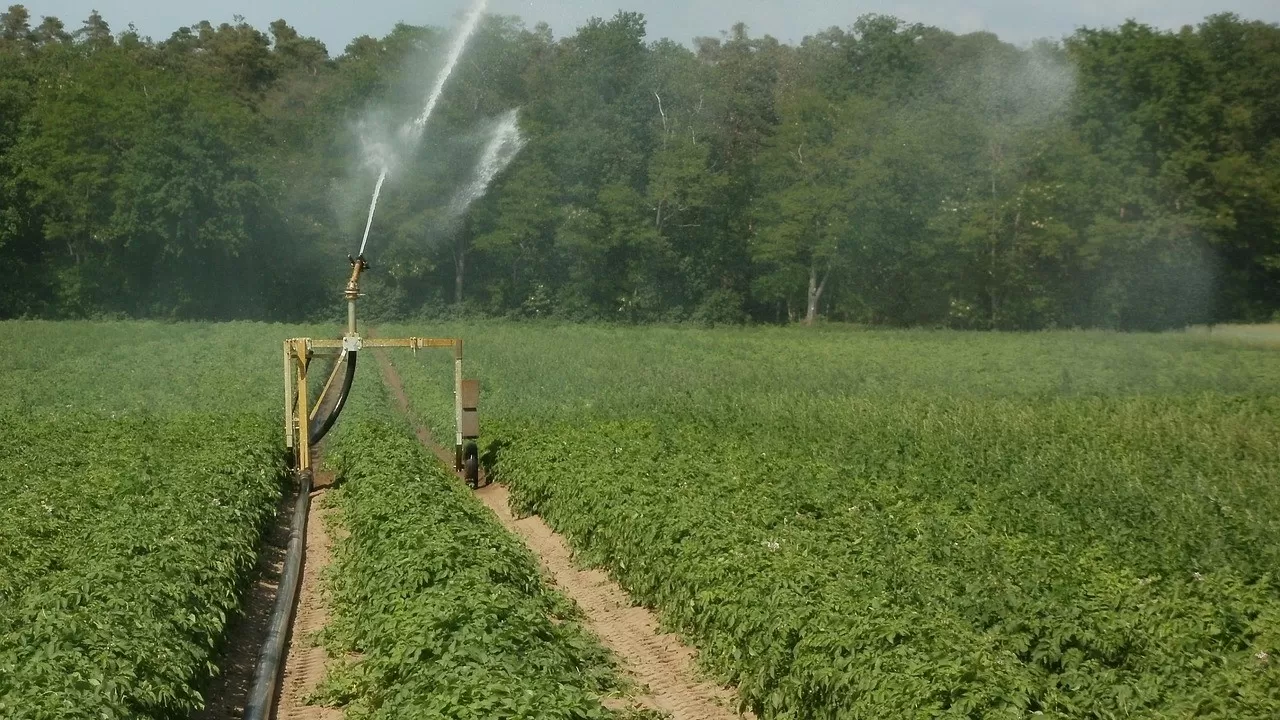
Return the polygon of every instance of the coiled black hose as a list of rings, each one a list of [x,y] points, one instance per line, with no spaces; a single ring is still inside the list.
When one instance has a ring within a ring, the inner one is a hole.
[[[344,378],[335,403],[323,421],[312,426],[309,442],[313,446],[320,442],[335,423],[344,406],[354,379],[357,355],[356,351],[347,351],[344,355],[345,371]]]

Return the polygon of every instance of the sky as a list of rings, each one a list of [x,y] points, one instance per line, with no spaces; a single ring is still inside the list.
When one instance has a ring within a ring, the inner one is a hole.
[[[746,22],[752,35],[769,34],[785,42],[799,42],[803,37],[833,25],[847,27],[860,15],[879,12],[961,33],[982,30],[994,31],[1001,39],[1021,45],[1041,37],[1059,38],[1081,27],[1114,26],[1129,18],[1172,30],[1218,12],[1234,12],[1245,18],[1280,23],[1280,0],[920,0],[901,2],[874,0],[578,0],[567,3],[548,0],[489,0],[489,12],[520,15],[531,28],[537,21],[546,21],[558,37],[567,35],[591,16],[608,18],[621,9],[645,13],[650,40],[665,37],[686,43],[696,36],[717,36],[738,21]],[[333,55],[338,55],[352,38],[362,35],[383,36],[398,22],[450,26],[470,2],[463,0],[252,0],[27,0],[25,4],[33,16],[54,15],[73,30],[96,8],[116,32],[133,23],[141,33],[162,40],[179,27],[207,19],[215,23],[230,22],[236,14],[263,30],[272,19],[283,18],[301,33],[321,39]]]

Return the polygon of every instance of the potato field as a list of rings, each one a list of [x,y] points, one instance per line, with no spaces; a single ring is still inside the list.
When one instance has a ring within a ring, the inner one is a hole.
[[[1003,334],[822,328],[750,329],[630,328],[486,322],[376,327],[380,336],[463,336],[468,376],[480,379],[481,456],[490,477],[507,486],[517,513],[539,515],[570,543],[582,563],[602,569],[698,651],[698,663],[759,718],[1276,718],[1280,712],[1280,361],[1276,345],[1197,334],[1134,335],[1078,332]],[[334,329],[261,324],[0,322],[0,504],[0,718],[169,718],[190,716],[224,665],[226,627],[239,614],[266,528],[288,488],[281,417],[280,341],[300,334],[328,336]],[[374,361],[362,365],[349,406],[322,450],[339,483],[325,501],[334,519],[335,556],[326,578],[333,618],[319,638],[334,660],[315,700],[355,718],[604,718],[636,715],[613,700],[634,690],[576,607],[539,572],[539,560],[414,438],[414,424],[449,439],[453,429],[452,366],[448,352],[389,353],[411,405],[408,419],[394,409]]]
[[[1280,450],[1280,361],[1273,347],[1220,343],[1200,336],[1079,333],[1000,335],[924,332],[631,330],[489,326],[472,333],[472,371],[483,380],[488,458],[522,510],[541,514],[570,539],[585,560],[606,567],[641,602],[651,605],[700,648],[705,666],[738,686],[742,702],[762,717],[810,718],[961,717],[1280,717]],[[429,424],[447,426],[447,379],[429,365],[400,359],[405,382]]]
[[[263,325],[191,325],[0,322],[0,335],[9,351],[0,362],[0,597],[0,718],[96,718],[177,717],[203,704],[201,689],[214,667],[227,619],[236,611],[245,576],[255,563],[262,526],[274,512],[285,475],[277,409],[261,388],[281,381],[272,366],[258,367],[281,328]]]

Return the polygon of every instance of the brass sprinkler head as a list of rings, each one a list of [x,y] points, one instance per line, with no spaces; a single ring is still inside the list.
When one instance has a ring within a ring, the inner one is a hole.
[[[353,267],[351,276],[346,286],[344,293],[344,297],[348,300],[354,300],[358,298],[359,294],[358,284],[360,273],[369,267],[363,255],[354,258],[349,255],[348,258]]]

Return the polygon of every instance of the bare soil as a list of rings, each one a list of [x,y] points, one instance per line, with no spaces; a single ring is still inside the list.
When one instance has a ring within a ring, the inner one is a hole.
[[[407,418],[413,421],[410,412],[411,404],[403,385],[402,380],[387,356],[385,350],[378,349],[374,351],[384,383],[392,393],[392,397],[398,410]],[[453,453],[437,443],[427,428],[415,422],[411,422],[414,428],[416,436],[425,447],[430,450],[449,468],[453,468],[455,459]]]
[[[301,585],[286,653],[285,665],[274,717],[278,720],[339,720],[344,716],[342,710],[305,704],[307,699],[325,677],[327,652],[314,642],[314,635],[327,624],[328,609],[323,588],[323,575],[331,560],[331,539],[322,498],[333,481],[332,473],[320,471],[316,473],[317,484],[322,488],[312,492],[308,517]]]
[[[482,487],[475,494],[492,510],[504,527],[519,536],[536,555],[555,588],[574,601],[584,613],[587,626],[615,655],[643,694],[628,699],[627,703],[667,713],[675,720],[712,720],[742,717],[735,710],[737,702],[735,691],[702,679],[697,671],[694,650],[673,634],[660,632],[656,616],[649,609],[635,605],[627,593],[603,571],[577,567],[568,543],[537,515],[518,519],[511,513],[507,487],[496,483]],[[408,417],[410,402],[400,378],[384,353],[376,352],[384,380],[400,410]],[[450,468],[453,462],[452,454],[434,442],[428,430],[415,424],[417,437]]]

